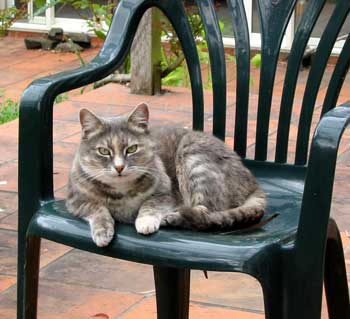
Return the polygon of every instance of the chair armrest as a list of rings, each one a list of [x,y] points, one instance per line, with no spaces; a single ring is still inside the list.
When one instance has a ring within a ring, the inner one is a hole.
[[[302,260],[304,268],[315,269],[311,268],[318,263],[323,264],[324,251],[331,204],[333,187],[338,148],[344,131],[349,124],[350,120],[350,104],[344,104],[334,108],[325,114],[320,121],[315,131],[311,147],[302,203],[301,212],[296,242],[296,250],[298,255]],[[321,254],[317,254],[315,248],[322,246]]]

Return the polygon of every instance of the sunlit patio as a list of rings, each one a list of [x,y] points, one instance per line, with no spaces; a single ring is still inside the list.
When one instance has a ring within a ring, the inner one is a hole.
[[[44,240],[42,244],[39,301],[39,319],[65,318],[74,319],[101,318],[146,319],[156,318],[156,313],[152,267],[144,265],[94,255]],[[191,127],[191,93],[189,88],[167,87],[161,96],[131,95],[127,85],[109,84],[94,90],[90,87],[83,92],[77,91],[71,93],[54,107],[54,165],[55,193],[57,198],[64,198],[68,175],[74,153],[80,138],[80,125],[78,121],[78,112],[83,106],[101,115],[116,115],[130,111],[138,102],[147,102],[150,107],[151,125],[165,125],[171,122],[186,127]],[[17,171],[18,119],[0,126],[0,318],[11,319],[16,317],[17,207]],[[256,280],[246,275],[210,272],[207,280],[201,271],[192,271],[192,278],[190,315],[191,319],[227,318],[250,319],[264,318],[264,308],[261,288]],[[73,53],[57,53],[42,51],[26,51],[21,37],[10,36],[0,40],[0,87],[2,91],[0,102],[8,99],[18,101],[22,92],[29,83],[36,78],[79,66],[79,61]],[[340,147],[332,207],[332,216],[340,227],[349,274],[350,268],[350,247],[349,243],[350,221],[349,214],[350,154],[349,133]],[[274,156],[278,117],[274,117],[274,111],[279,110],[286,62],[280,61],[276,78],[269,135],[269,151],[268,158],[272,160]],[[258,98],[259,70],[253,68],[250,100],[249,139],[248,156],[253,156],[255,143],[256,111]],[[233,128],[235,109],[235,73],[233,62],[228,81],[228,97],[226,143],[233,146]],[[292,141],[296,139],[299,110],[308,70],[300,70],[291,129]],[[315,126],[319,116],[326,89],[333,67],[330,63],[327,69],[318,98],[314,118]],[[210,131],[212,124],[212,94],[208,89],[205,93],[205,130]],[[350,100],[350,80],[349,75],[337,103],[342,103]],[[98,46],[83,53],[84,59],[88,60],[94,57],[98,50]],[[294,147],[290,144],[289,161],[294,160]],[[324,301],[323,319],[328,318]]]

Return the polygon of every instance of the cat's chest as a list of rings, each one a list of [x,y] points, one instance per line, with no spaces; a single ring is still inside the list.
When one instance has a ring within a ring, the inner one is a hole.
[[[113,196],[107,196],[107,205],[111,213],[116,220],[120,222],[129,223],[133,223],[141,206],[153,193],[156,187],[156,182],[155,181],[145,189],[141,189],[137,187],[133,187],[126,189],[118,189]]]

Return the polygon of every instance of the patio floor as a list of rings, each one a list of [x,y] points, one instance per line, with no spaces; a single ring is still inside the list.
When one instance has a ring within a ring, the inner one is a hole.
[[[40,281],[39,319],[56,319],[60,318],[79,319],[97,318],[150,319],[156,318],[152,267],[94,255],[44,240],[42,246]],[[76,117],[80,108],[86,107],[101,115],[113,115],[127,112],[140,102],[146,102],[150,105],[152,125],[163,125],[169,122],[174,122],[187,127],[191,127],[191,98],[189,89],[179,88],[168,88],[165,94],[158,96],[131,95],[127,86],[110,84],[96,90],[87,90],[82,94],[76,92],[70,95],[69,100],[56,105],[54,111],[54,151],[55,193],[58,198],[64,198],[68,175],[74,152],[80,137],[80,126]],[[18,120],[0,126],[0,318],[9,319],[15,318],[16,298],[17,187],[17,156]],[[227,318],[250,319],[264,318],[262,291],[256,280],[245,275],[210,272],[208,281],[201,271],[192,271],[190,319]],[[0,89],[4,90],[2,100],[9,98],[18,100],[22,91],[33,79],[80,65],[74,54],[68,54],[39,51],[25,51],[22,38],[11,38],[0,39]],[[350,207],[349,187],[350,179],[350,158],[349,135],[347,135],[340,148],[332,208],[332,216],[336,219],[341,230],[348,269],[350,265],[350,252],[349,241],[350,219],[347,215]],[[286,64],[281,62],[278,67],[272,111],[269,158],[273,159],[276,128],[275,113],[279,106]],[[249,119],[249,143],[248,154],[253,155],[256,117],[257,91],[259,80],[259,70],[252,70],[251,105],[252,115]],[[233,119],[235,98],[234,89],[234,72],[228,79],[228,102],[227,143],[232,145]],[[212,122],[211,107],[211,92],[205,91],[205,129],[210,130]],[[333,67],[330,65],[327,69],[318,99],[315,114],[319,114],[320,108]],[[295,103],[297,110],[300,103],[308,71],[304,70],[300,74]],[[342,90],[339,103],[350,100],[349,76],[346,87]],[[294,112],[291,134],[294,141],[296,135],[297,111]],[[96,54],[98,47],[82,53],[87,61]],[[323,319],[327,318],[326,307],[323,307]],[[293,158],[292,147],[289,156]]]

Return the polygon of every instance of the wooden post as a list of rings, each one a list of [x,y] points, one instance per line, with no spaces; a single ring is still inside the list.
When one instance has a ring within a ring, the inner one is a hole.
[[[142,18],[134,39],[131,49],[131,82],[130,84],[131,92],[137,94],[143,94],[150,95],[159,94],[161,90],[160,63],[160,40],[161,34],[159,17],[160,11],[152,7],[151,9],[147,10]]]

